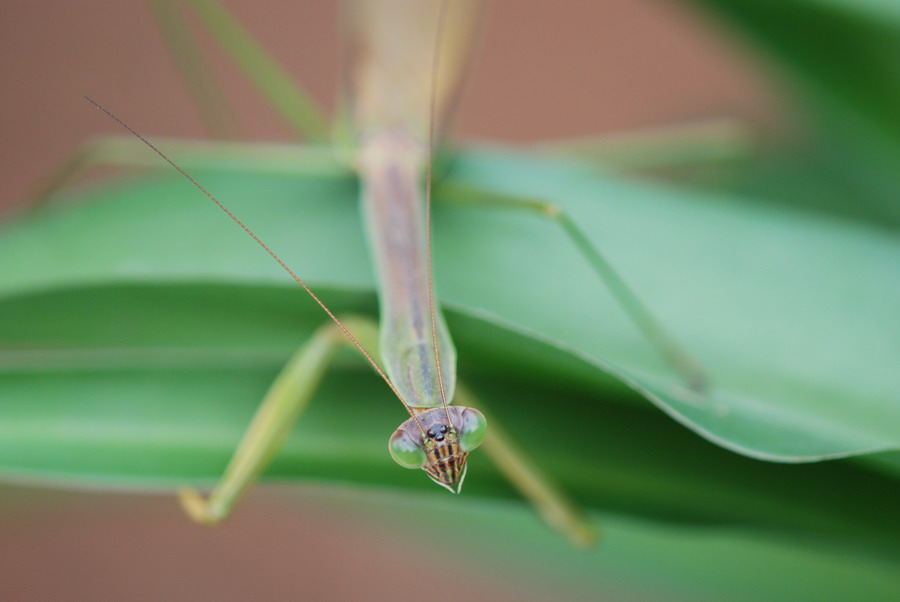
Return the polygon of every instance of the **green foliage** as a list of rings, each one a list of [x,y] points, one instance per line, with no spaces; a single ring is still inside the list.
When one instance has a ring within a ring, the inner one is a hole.
[[[508,152],[468,151],[456,159],[448,177],[472,185],[502,182],[503,192],[547,195],[565,206],[709,370],[713,384],[709,398],[692,400],[628,322],[561,232],[541,218],[500,210],[438,204],[436,211],[436,271],[460,352],[460,372],[540,463],[587,507],[703,524],[741,524],[774,532],[847,540],[893,555],[898,549],[896,470],[874,471],[857,461],[782,466],[746,459],[710,444],[642,401],[641,394],[704,437],[747,455],[791,461],[859,454],[898,447],[897,324],[900,289],[891,274],[900,261],[900,244],[875,227],[728,198],[679,193],[597,176],[561,163],[524,158]],[[277,368],[323,319],[317,308],[258,250],[176,176],[126,182],[48,207],[7,227],[0,238],[3,360],[0,460],[6,476],[122,488],[164,488],[216,479]],[[196,174],[315,286],[338,312],[374,312],[371,276],[355,205],[356,185],[345,178],[254,176],[210,172]],[[416,489],[434,487],[417,473],[396,469],[386,450],[387,438],[404,414],[380,381],[349,352],[269,473],[270,478],[344,482]],[[465,499],[516,496],[483,458],[473,456]]]

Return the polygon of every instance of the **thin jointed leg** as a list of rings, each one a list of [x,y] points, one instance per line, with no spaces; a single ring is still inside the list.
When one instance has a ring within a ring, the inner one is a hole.
[[[444,200],[451,202],[500,207],[530,211],[555,222],[561,227],[591,266],[594,271],[607,286],[632,321],[668,364],[680,374],[689,388],[698,393],[706,392],[707,378],[703,369],[666,330],[618,273],[569,216],[557,205],[539,200],[512,196],[457,183],[442,183],[439,189]]]
[[[180,491],[180,500],[184,509],[197,522],[209,525],[217,523],[227,516],[240,498],[253,484],[281,448],[302,412],[306,409],[320,383],[337,347],[343,342],[343,334],[332,324],[326,324],[317,330],[313,335],[290,359],[272,384],[220,480],[208,498],[204,499],[197,491],[188,488]]]
[[[583,138],[553,140],[537,144],[535,148],[543,152],[570,157],[612,173],[642,171],[675,170],[689,168],[727,166],[749,158],[754,150],[750,129],[738,120],[723,118],[719,118],[625,131],[621,133]]]
[[[208,135],[218,139],[240,139],[237,119],[227,101],[227,97],[200,49],[199,41],[193,32],[185,13],[183,3],[172,0],[151,0],[150,7],[155,17],[159,31],[174,63],[180,74],[184,85],[192,98]]]
[[[161,141],[160,145],[166,148],[167,155],[189,172],[211,169],[236,173],[309,176],[328,178],[338,178],[347,176],[348,167],[337,161],[330,147],[275,143],[244,143],[170,139]],[[153,153],[148,153],[145,145],[132,137],[104,136],[87,142],[77,149],[40,182],[36,190],[30,197],[35,209],[68,186],[76,183],[93,169],[99,167],[134,169],[151,169],[168,173],[172,170],[160,161]]]

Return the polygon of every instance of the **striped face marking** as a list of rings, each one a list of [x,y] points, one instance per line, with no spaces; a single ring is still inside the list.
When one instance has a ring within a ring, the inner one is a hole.
[[[467,454],[460,447],[455,427],[442,426],[432,427],[422,436],[427,460],[423,468],[431,480],[454,493],[459,493],[465,476]]]

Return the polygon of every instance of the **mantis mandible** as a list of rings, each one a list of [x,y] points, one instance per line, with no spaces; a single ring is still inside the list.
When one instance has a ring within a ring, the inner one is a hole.
[[[431,177],[433,149],[440,133],[446,129],[476,28],[477,7],[472,2],[359,2],[353,3],[351,28],[356,51],[351,62],[349,108],[353,140],[350,161],[362,184],[362,205],[378,281],[380,326],[355,316],[336,317],[286,264],[203,187],[151,143],[95,101],[91,101],[145,143],[209,197],[268,252],[324,310],[331,320],[300,348],[273,383],[224,474],[207,499],[191,488],[181,491],[183,508],[198,522],[212,524],[224,518],[270,462],[315,393],[315,389],[337,347],[348,342],[362,353],[410,414],[390,438],[389,452],[402,467],[423,469],[432,481],[458,494],[466,473],[466,456],[482,444],[502,472],[537,506],[544,518],[580,545],[594,540],[593,529],[577,510],[503,433],[501,425],[492,420],[490,435],[484,414],[474,406],[484,407],[465,386],[456,384],[454,347],[434,292],[430,245]],[[600,254],[569,219],[552,205],[492,196],[483,202],[536,212],[559,223],[647,337],[695,390],[702,388],[703,374],[670,338]]]

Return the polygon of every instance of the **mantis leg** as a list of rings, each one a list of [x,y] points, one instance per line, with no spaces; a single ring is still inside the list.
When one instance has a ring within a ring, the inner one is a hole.
[[[190,2],[191,6],[203,23],[230,54],[279,115],[291,125],[304,140],[323,144],[328,139],[329,121],[310,95],[293,81],[286,71],[276,63],[229,12],[217,2]],[[347,173],[349,169],[335,160],[333,149],[320,145],[301,147],[283,144],[232,144],[171,140],[161,142],[174,161],[189,171],[206,167],[244,172],[330,175]],[[170,0],[155,0],[152,5],[164,38],[211,132],[220,136],[232,136],[231,118],[215,80],[202,59],[190,27],[185,26],[183,11]],[[104,165],[123,167],[160,167],[158,158],[147,152],[141,143],[131,138],[103,137],[90,142],[78,149],[47,177],[42,180],[31,197],[38,206],[94,167]]]
[[[235,64],[248,78],[274,110],[295,132],[302,139],[311,142],[326,142],[330,128],[326,113],[301,86],[293,80],[287,70],[283,68],[221,3],[212,0],[190,1],[186,5],[168,0],[154,0],[151,4],[161,32],[172,57],[210,132],[218,137],[235,137],[235,122],[211,71],[206,67],[195,36],[186,21],[184,11],[190,9],[208,31],[231,57]]]
[[[234,139],[239,137],[237,122],[223,92],[200,50],[199,45],[188,23],[181,5],[173,0],[151,0],[150,7],[156,19],[158,27],[173,60],[180,73],[183,83],[190,94],[209,135],[221,139]]]
[[[505,477],[525,498],[531,502],[543,520],[566,537],[577,546],[586,548],[594,544],[597,538],[596,529],[587,517],[544,472],[540,470],[535,462],[528,457],[523,448],[517,445],[505,431],[497,420],[462,382],[457,382],[455,401],[460,405],[477,409],[484,414],[488,422],[488,432],[481,447]]]
[[[207,0],[190,0],[188,4],[204,26],[221,45],[223,49],[250,80],[273,109],[302,139],[311,142],[324,142],[328,140],[330,127],[326,112],[319,107],[310,94],[300,87],[283,67],[277,63],[229,11],[221,3]]]
[[[448,202],[495,206],[528,211],[558,224],[587,261],[597,275],[607,286],[629,317],[666,362],[682,377],[688,387],[699,394],[706,390],[707,380],[704,370],[666,330],[603,255],[591,242],[575,222],[559,206],[541,200],[518,197],[451,182],[440,183],[439,190],[442,198]]]
[[[313,335],[290,359],[270,387],[219,482],[215,486],[208,498],[204,499],[196,490],[187,488],[180,491],[181,504],[190,517],[199,523],[211,525],[223,520],[238,501],[270,463],[284,443],[300,416],[308,406],[338,346],[346,342],[344,335],[334,324],[329,323],[319,328]],[[345,325],[352,328],[361,338],[370,339],[371,322],[352,317],[344,320]]]
[[[324,177],[342,177],[349,173],[347,167],[336,160],[332,149],[324,146],[299,146],[294,144],[264,143],[237,143],[168,139],[159,141],[171,158],[186,170],[193,172],[205,169],[227,170],[231,173],[277,174],[294,175],[314,175]],[[109,136],[95,139],[81,146],[41,182],[32,197],[38,206],[63,189],[77,182],[94,168],[103,167],[151,169],[169,172],[171,168],[161,163],[153,153],[148,153],[145,145],[132,137]]]
[[[603,136],[547,141],[534,146],[539,151],[570,157],[611,172],[665,170],[714,165],[727,165],[748,157],[753,147],[750,133],[746,126],[735,120],[720,118],[637,130]]]

